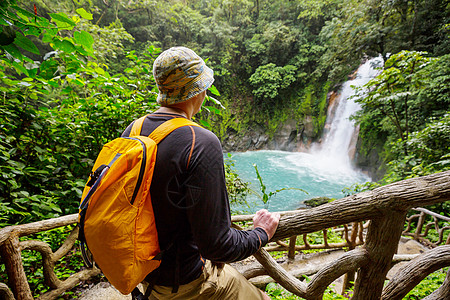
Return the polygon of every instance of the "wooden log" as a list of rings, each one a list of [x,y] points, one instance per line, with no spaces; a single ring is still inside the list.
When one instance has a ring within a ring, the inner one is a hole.
[[[290,237],[289,243],[288,258],[293,259],[295,258],[295,251],[297,236],[294,236]]]
[[[330,243],[326,246],[323,244],[315,244],[299,245],[295,246],[295,251],[309,250],[312,249],[340,249],[345,247],[349,247],[349,245],[346,241],[341,243]],[[289,245],[281,242],[279,243],[277,242],[278,245],[265,247],[266,250],[270,252],[277,251],[288,251],[290,247]],[[358,240],[357,245],[361,245],[364,243]]]
[[[20,246],[21,250],[32,250],[37,251],[41,254],[42,258],[43,271],[44,275],[44,283],[52,289],[58,288],[61,284],[61,282],[56,275],[54,271],[55,264],[57,260],[53,256],[52,250],[48,244],[44,242],[35,240],[28,240],[20,242]]]
[[[255,257],[261,265],[265,268],[267,272],[273,279],[279,283],[286,289],[296,295],[305,298],[306,292],[306,285],[296,278],[290,274],[280,266],[277,263],[269,253],[263,248],[254,254]]]
[[[345,274],[342,289],[342,293],[349,289],[353,286],[353,282],[355,281],[355,273],[356,269]],[[352,224],[351,239],[350,237],[351,245],[349,246],[349,250],[352,250],[356,248],[357,244],[357,240],[359,229],[359,224],[362,222],[354,222]]]
[[[14,235],[20,237],[52,229],[68,225],[77,223],[78,218],[78,214],[69,215],[60,217],[21,225],[8,226],[4,228],[0,229],[0,246],[9,236]]]
[[[32,300],[33,298],[26,276],[22,263],[21,253],[19,249],[19,238],[14,235],[10,236],[0,244],[0,255],[1,255],[6,268],[6,270],[8,277],[8,286],[11,288],[16,299],[21,300]]]
[[[315,274],[320,271],[324,266],[312,263],[305,266],[293,269],[288,272],[293,276],[299,279],[303,275],[311,276]],[[240,273],[247,279],[250,279],[258,276],[269,275],[265,269],[262,265],[258,265],[252,267],[241,269],[237,268]],[[409,255],[394,255],[392,262],[392,265],[394,265],[401,262],[410,261],[415,258],[419,256],[419,254],[413,254]],[[289,264],[296,263],[294,262],[288,260],[288,261],[278,264],[285,269],[289,268]]]
[[[381,295],[386,276],[391,266],[392,259],[397,250],[399,241],[405,220],[406,215],[406,211],[392,211],[383,218],[377,219],[372,219],[367,234],[366,243],[363,247],[368,252],[371,263],[359,269],[355,285],[353,300],[379,300]]]
[[[416,208],[415,208],[412,210],[423,212],[428,215],[433,216],[439,219],[443,220],[448,221],[450,222],[450,217],[447,217],[434,212],[424,208],[420,207]]]
[[[431,273],[437,270],[450,265],[450,245],[443,245],[427,251],[421,255],[415,258],[397,272],[397,273],[389,282],[383,291],[382,299],[390,300],[401,299],[427,276]],[[444,297],[439,299],[445,299]]]

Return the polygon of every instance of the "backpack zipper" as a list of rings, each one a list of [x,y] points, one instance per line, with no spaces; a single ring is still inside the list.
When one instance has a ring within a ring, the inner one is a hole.
[[[140,187],[141,186],[145,171],[146,161],[147,157],[146,152],[146,146],[144,142],[137,138],[129,137],[123,137],[126,139],[136,140],[140,142],[143,148],[143,158],[142,158],[140,170],[137,182],[131,199],[130,203],[132,206],[137,196],[138,191]]]

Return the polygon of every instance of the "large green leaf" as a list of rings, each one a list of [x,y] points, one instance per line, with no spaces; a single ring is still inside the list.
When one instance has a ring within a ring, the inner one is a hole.
[[[213,85],[208,89],[213,95],[220,96],[220,94],[216,87]]]
[[[23,49],[32,53],[40,55],[40,51],[39,50],[33,42],[22,34],[22,33],[17,31],[16,33],[16,37],[14,43],[17,46]]]
[[[83,31],[79,32],[75,32],[74,35],[75,42],[83,46],[87,51],[92,52],[93,50],[93,46],[94,40],[91,35],[87,32],[86,31]]]
[[[61,41],[59,40],[55,40],[54,42],[55,48],[63,51],[67,53],[71,53],[75,51],[76,49],[76,47],[70,41],[66,40]]]
[[[18,16],[22,18],[24,20],[28,21],[28,18],[34,18],[35,16],[34,14],[26,10],[19,7],[19,6],[14,5],[10,7],[13,9],[14,9]]]
[[[50,13],[49,15],[51,16],[52,20],[56,23],[59,28],[64,29],[71,30],[76,24],[74,21],[69,18],[66,14],[62,13]]]
[[[4,46],[3,45],[3,49],[7,51],[10,55],[17,59],[22,60],[23,58],[23,56],[20,51],[17,47],[16,45],[12,44]]]
[[[83,18],[88,20],[92,20],[93,19],[93,15],[92,14],[87,12],[84,8],[80,8],[75,11]]]
[[[22,73],[26,75],[27,76],[29,76],[28,71],[28,70],[19,63],[15,61],[15,62],[12,63],[12,64],[16,70],[18,72],[16,73],[22,74]]]

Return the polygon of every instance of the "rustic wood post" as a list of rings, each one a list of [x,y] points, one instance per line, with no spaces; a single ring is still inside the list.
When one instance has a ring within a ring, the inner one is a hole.
[[[292,236],[291,238],[290,236],[289,245],[288,258],[290,259],[294,259],[295,257],[295,248],[296,244],[297,236]]]
[[[420,215],[417,226],[414,236],[414,237],[418,242],[421,235],[421,231],[422,233],[423,226],[425,222],[426,214],[423,212],[421,212]]]
[[[353,222],[352,224],[352,228],[350,240],[351,242],[348,250],[350,251],[356,248],[356,240],[358,235],[360,222]],[[341,294],[344,294],[346,290],[347,290],[353,285],[355,278],[355,273],[356,272],[353,271],[346,273],[344,277],[344,281]],[[361,230],[363,229],[362,227]]]
[[[383,218],[379,218],[371,220],[368,231],[365,248],[369,254],[370,263],[359,269],[354,292],[353,300],[379,300],[381,295],[386,275],[390,268],[393,257],[397,250],[399,241],[405,220],[406,215],[406,211],[388,211]]]
[[[0,254],[3,259],[8,277],[8,285],[12,290],[14,295],[17,300],[34,300],[23,268],[21,253],[19,245],[19,239],[17,235],[13,234],[3,242],[0,246]]]

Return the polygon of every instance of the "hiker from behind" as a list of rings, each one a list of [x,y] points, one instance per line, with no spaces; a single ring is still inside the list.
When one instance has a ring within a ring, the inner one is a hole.
[[[195,126],[185,126],[175,130],[159,143],[152,182],[150,190],[160,247],[164,251],[160,267],[147,277],[147,281],[154,283],[150,299],[271,299],[250,283],[238,272],[226,263],[242,260],[253,254],[267,243],[273,235],[278,225],[280,214],[261,210],[254,215],[254,230],[242,231],[231,228],[231,221],[229,204],[225,181],[223,155],[221,145],[217,137],[209,130]],[[153,130],[164,122],[173,118],[185,118],[190,120],[200,109],[206,95],[206,91],[214,81],[213,72],[195,52],[185,47],[174,47],[162,52],[153,64],[153,73],[159,92],[157,101],[162,107],[148,116],[143,122],[141,135],[148,136]],[[129,136],[132,124],[124,131],[123,136]]]

